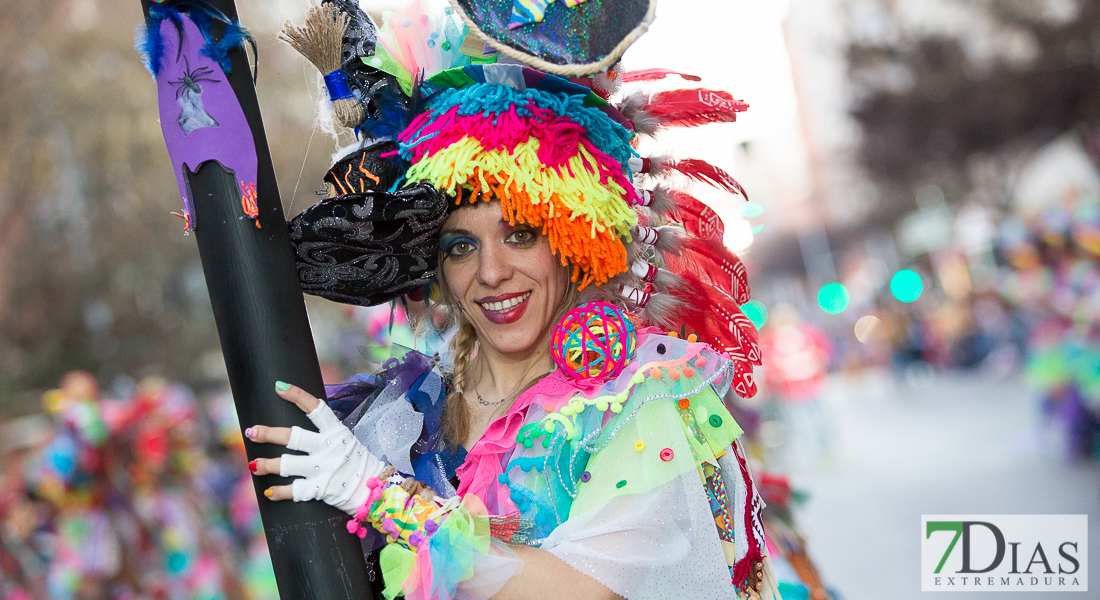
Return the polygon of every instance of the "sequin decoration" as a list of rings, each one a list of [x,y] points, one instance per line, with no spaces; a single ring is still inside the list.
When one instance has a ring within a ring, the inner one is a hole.
[[[514,29],[518,27],[532,23],[543,21],[546,9],[556,0],[514,0],[512,10],[512,16],[509,28]],[[584,2],[586,0],[564,0],[567,7],[571,8]]]
[[[705,488],[718,531],[720,539],[731,543],[735,542],[734,534],[735,530],[729,509],[729,503],[725,486],[720,469],[716,469],[711,463],[703,463],[703,469],[706,480]]]
[[[259,216],[256,187],[255,182],[246,183],[240,180],[242,210],[253,222],[258,230],[261,228],[258,218]]]
[[[473,21],[480,36],[512,48],[532,57],[557,65],[584,65],[596,63],[626,49],[617,47],[620,42],[637,31],[647,29],[652,18],[651,6],[656,0],[623,0],[617,3],[604,0],[588,0],[582,3],[570,2],[546,2],[543,20],[513,26],[513,7],[517,4],[532,5],[540,4],[539,0],[457,0],[458,8]]]

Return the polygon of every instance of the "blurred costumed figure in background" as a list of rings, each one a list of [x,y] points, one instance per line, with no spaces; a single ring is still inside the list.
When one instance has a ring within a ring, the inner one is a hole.
[[[1000,284],[1001,297],[1025,314],[1031,323],[1025,372],[1030,383],[1043,393],[1045,415],[1064,424],[1068,452],[1070,456],[1100,458],[1100,294],[1100,199],[1088,194],[1068,192],[1063,201],[1048,207],[1024,220],[1009,216],[1002,222],[998,250],[1008,269]]]
[[[113,394],[102,395],[96,380],[84,372],[66,374],[60,388],[46,393],[42,401],[49,419],[15,421],[5,425],[4,465],[5,494],[0,510],[4,553],[0,557],[5,582],[0,587],[3,598],[61,599],[138,598],[257,600],[277,597],[250,481],[238,473],[244,445],[234,423],[226,427],[224,410],[203,414],[190,391],[180,385],[153,378],[127,385],[122,379]]]

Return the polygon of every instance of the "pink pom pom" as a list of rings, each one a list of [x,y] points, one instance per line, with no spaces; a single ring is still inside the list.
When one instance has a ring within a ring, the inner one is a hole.
[[[347,528],[348,532],[354,534],[358,531],[359,527],[359,523],[355,520],[349,520],[347,523]]]
[[[365,504],[356,508],[355,516],[356,520],[362,521],[366,519],[369,514],[369,510],[366,504]]]
[[[367,532],[366,528],[361,528],[357,531],[356,535],[360,538],[365,538]]]
[[[371,477],[366,481],[366,485],[368,489],[373,489],[378,488],[381,484],[380,480],[375,477]]]

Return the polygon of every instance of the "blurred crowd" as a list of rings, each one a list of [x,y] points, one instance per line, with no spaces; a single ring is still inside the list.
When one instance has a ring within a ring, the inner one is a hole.
[[[890,295],[885,275],[867,301],[854,299],[846,314],[830,315],[806,303],[799,309],[788,303],[777,303],[761,332],[764,360],[761,411],[765,418],[764,437],[771,445],[819,456],[829,451],[829,418],[821,399],[831,374],[876,369],[905,384],[920,386],[943,371],[979,371],[998,378],[1022,376],[1035,392],[1045,424],[1062,430],[1069,457],[1100,460],[1100,196],[1070,187],[1061,200],[1032,211],[1013,211],[994,222],[985,257],[968,256],[954,248],[940,248],[913,261],[924,282],[923,295],[902,301]],[[847,278],[853,291],[858,287],[857,274]]]
[[[3,423],[0,440],[0,600],[264,600],[278,597],[251,479],[245,467],[244,449],[231,398],[224,392],[198,402],[188,387],[153,378],[136,383],[120,379],[110,391],[104,391],[88,373],[72,372],[63,377],[60,387],[43,395],[43,413]]]
[[[1100,460],[1100,199],[1090,194],[1070,193],[1059,203],[1048,207],[1033,218],[1024,221],[1009,219],[1002,223],[1001,251],[1011,270],[1002,283],[1001,292],[1008,303],[1026,316],[1029,323],[1028,354],[1025,372],[1027,379],[1042,394],[1044,414],[1064,425],[1070,454]]]

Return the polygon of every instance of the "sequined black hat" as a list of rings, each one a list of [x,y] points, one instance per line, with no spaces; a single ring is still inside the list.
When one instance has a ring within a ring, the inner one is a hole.
[[[352,152],[336,163],[324,178],[331,195],[293,218],[288,224],[301,284],[304,292],[342,303],[370,306],[383,303],[429,284],[436,275],[438,256],[438,231],[447,217],[449,205],[448,199],[428,184],[409,185],[389,191],[405,171],[400,160],[381,156],[397,148],[393,142],[380,142]]]

